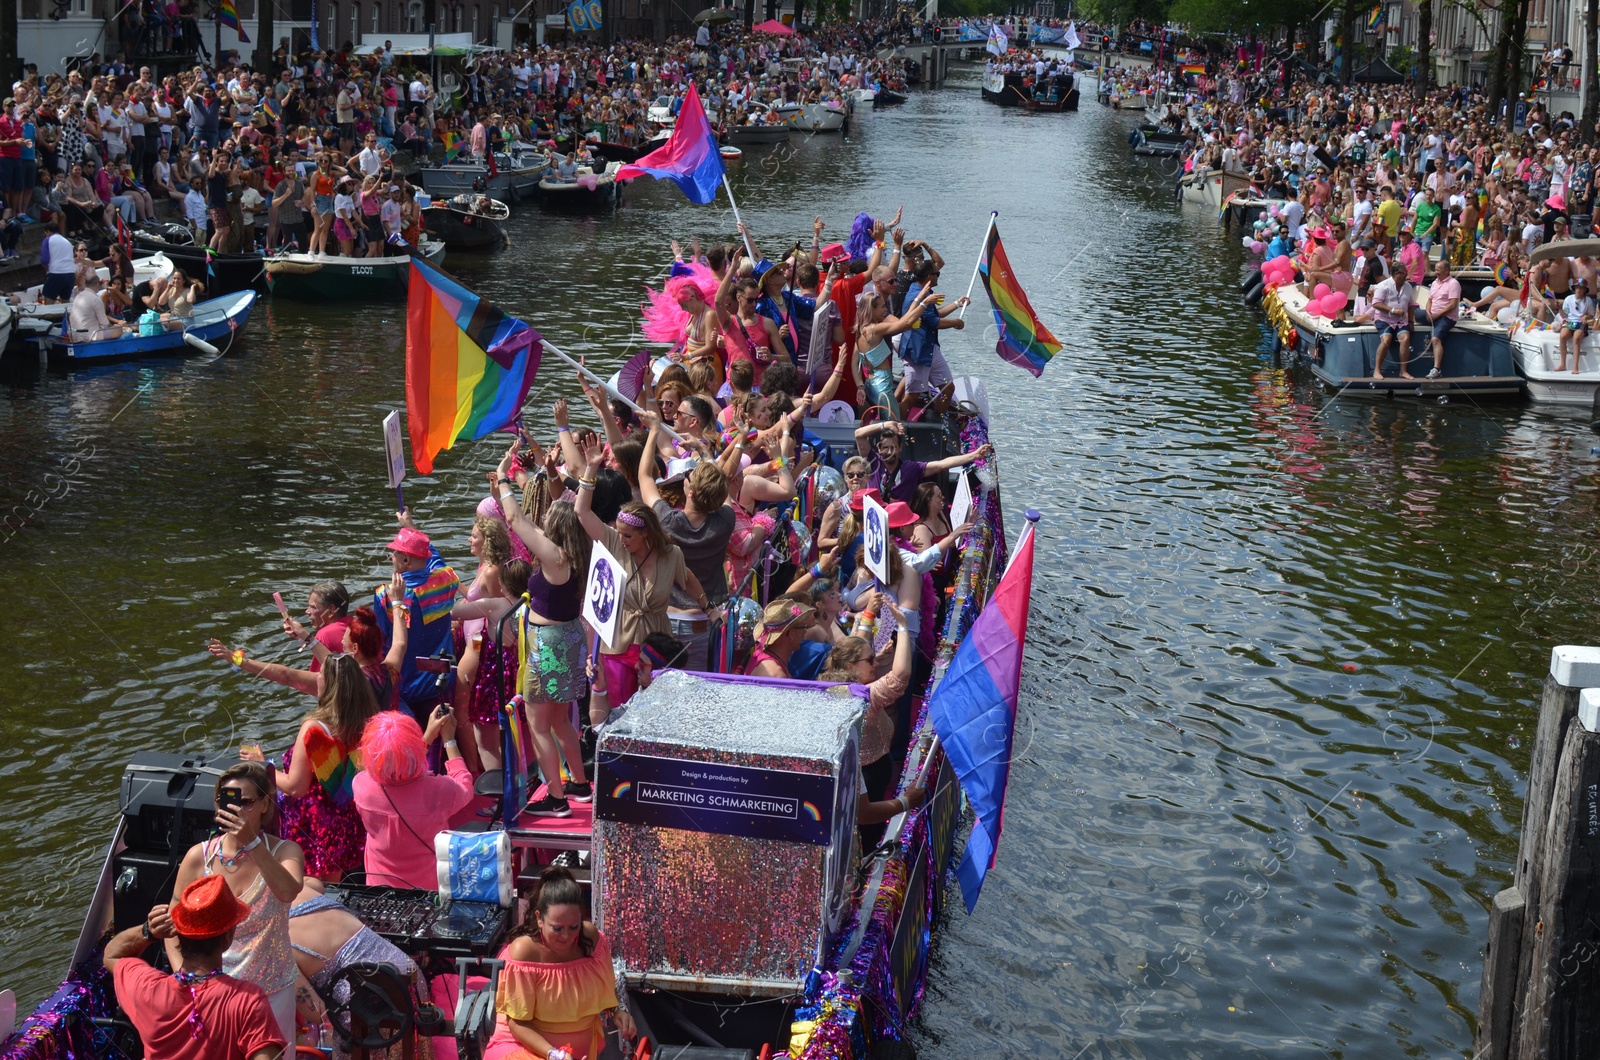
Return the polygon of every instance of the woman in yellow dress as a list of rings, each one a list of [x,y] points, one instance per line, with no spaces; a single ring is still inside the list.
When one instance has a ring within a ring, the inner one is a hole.
[[[545,869],[530,897],[528,915],[500,955],[505,962],[497,989],[497,1027],[485,1050],[485,1060],[598,1060],[606,1042],[602,1015],[612,1011],[625,1039],[635,1038],[634,1024],[626,1009],[619,1005],[608,940],[582,914],[582,892],[569,870],[560,866]]]

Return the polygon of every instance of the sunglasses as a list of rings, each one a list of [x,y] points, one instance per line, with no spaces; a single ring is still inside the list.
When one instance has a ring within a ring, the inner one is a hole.
[[[845,472],[843,476],[846,480],[860,480],[868,477],[868,473],[859,471],[857,472]]]

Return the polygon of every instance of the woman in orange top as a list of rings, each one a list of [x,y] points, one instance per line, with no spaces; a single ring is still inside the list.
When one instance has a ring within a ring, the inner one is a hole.
[[[625,1039],[635,1038],[634,1024],[626,1009],[619,1004],[608,940],[582,915],[582,892],[570,872],[562,866],[544,869],[529,901],[529,915],[500,956],[506,962],[498,985],[496,1030],[485,1049],[484,1060],[598,1060],[606,1042],[602,1014],[612,1012]]]

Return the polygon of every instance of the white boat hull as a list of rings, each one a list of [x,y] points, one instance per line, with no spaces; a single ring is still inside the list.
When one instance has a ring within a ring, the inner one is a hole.
[[[1511,347],[1517,370],[1527,379],[1527,394],[1534,402],[1592,409],[1596,392],[1600,387],[1600,336],[1587,336],[1580,347],[1579,372],[1559,371],[1558,332],[1553,329],[1533,331],[1519,324],[1511,335]]]
[[[1177,183],[1182,202],[1220,208],[1222,200],[1222,189],[1223,179],[1221,171],[1207,171],[1188,174]]]

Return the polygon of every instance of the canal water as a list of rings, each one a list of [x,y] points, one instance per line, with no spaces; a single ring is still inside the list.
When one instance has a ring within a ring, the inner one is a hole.
[[[1129,161],[1125,136],[1134,119],[1086,102],[1081,113],[1031,116],[982,104],[977,67],[962,66],[946,87],[855,123],[851,135],[750,150],[731,176],[763,248],[806,237],[818,212],[839,239],[857,210],[893,215],[945,254],[944,290],[962,294],[991,208],[1032,301],[1066,346],[1039,381],[996,360],[982,300],[945,344],[959,370],[987,379],[1012,535],[1026,506],[1043,512],[1016,758],[999,862],[972,917],[956,909],[938,935],[917,1043],[922,1056],[1469,1056],[1488,898],[1510,877],[1538,690],[1553,643],[1589,640],[1597,612],[1594,467],[1585,421],[1525,408],[1329,400],[1274,364],[1260,317],[1237,304],[1242,252],[1207,211],[1174,205],[1161,163]],[[203,650],[210,636],[289,662],[269,594],[301,602],[311,581],[334,576],[363,591],[381,578],[392,521],[378,423],[403,401],[403,307],[264,302],[229,355],[51,377],[11,368],[0,407],[0,638],[9,658],[0,681],[0,980],[30,1005],[59,982],[114,821],[121,767],[139,750],[219,749],[249,737],[282,747],[307,701],[233,672]],[[692,207],[667,185],[637,187],[617,217],[567,220],[519,210],[508,251],[446,264],[480,292],[598,366],[615,366],[636,339],[640,288],[661,274],[669,240],[730,235],[726,206]],[[470,513],[499,442],[446,453],[436,474],[406,489],[420,524],[463,560]],[[574,391],[569,373],[547,361],[532,420],[548,429],[548,401]]]

